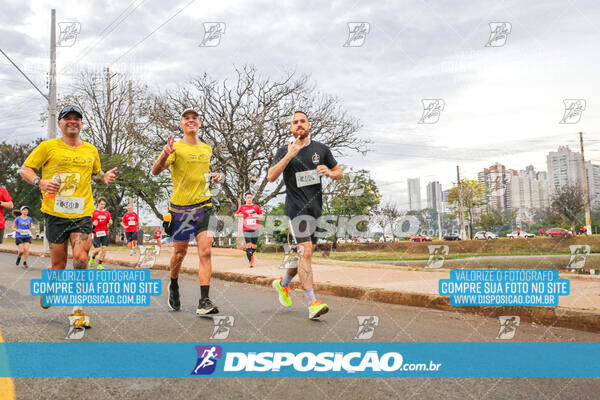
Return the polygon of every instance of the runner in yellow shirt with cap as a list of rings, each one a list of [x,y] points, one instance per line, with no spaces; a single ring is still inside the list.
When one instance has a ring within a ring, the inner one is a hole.
[[[98,152],[95,146],[80,139],[80,132],[83,126],[83,112],[79,107],[71,105],[63,108],[58,116],[58,126],[62,132],[62,137],[43,141],[31,152],[21,168],[20,175],[25,181],[39,187],[43,194],[43,198],[41,210],[45,216],[46,236],[50,244],[50,250],[52,269],[65,269],[67,261],[68,241],[70,241],[73,255],[73,267],[77,269],[86,269],[91,242],[91,234],[93,230],[92,217],[94,206],[91,183],[92,179],[109,184],[115,180],[116,167],[105,173],[101,169],[101,164]],[[80,326],[90,327],[89,319],[85,315],[81,307],[75,306],[71,317],[75,319]],[[41,179],[36,173],[41,167],[42,171]],[[48,308],[43,303],[41,307]]]
[[[172,235],[174,247],[174,253],[170,261],[170,269],[171,281],[168,287],[168,306],[174,311],[179,311],[181,307],[178,282],[178,278],[182,263],[187,251],[189,241],[195,239],[197,243],[199,263],[200,300],[196,311],[197,315],[213,314],[218,313],[218,309],[209,298],[210,281],[212,268],[211,259],[212,235],[208,233],[210,220],[214,213],[212,206],[209,185],[210,181],[217,184],[221,182],[221,175],[209,171],[212,148],[198,139],[198,131],[201,126],[198,112],[193,109],[185,109],[181,116],[180,127],[184,133],[183,139],[176,142],[173,137],[169,137],[167,142],[152,168],[152,174],[157,175],[170,166],[173,185],[173,190],[170,200],[169,210],[172,215]]]

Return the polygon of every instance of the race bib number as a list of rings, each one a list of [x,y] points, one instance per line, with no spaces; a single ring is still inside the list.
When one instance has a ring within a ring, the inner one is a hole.
[[[320,177],[317,173],[315,168],[315,170],[311,170],[299,172],[296,172],[297,187],[302,187],[321,183],[320,182]]]
[[[246,221],[246,225],[255,225],[257,222],[258,221],[254,218],[248,218]]]
[[[84,210],[84,205],[85,203],[84,198],[78,197],[74,197],[56,196],[55,198],[54,211],[69,214],[83,214]]]
[[[134,220],[129,220],[128,223],[129,226],[134,226],[136,225],[136,221]]]
[[[106,231],[102,230],[102,231],[95,232],[96,237],[102,237],[106,236]]]
[[[28,229],[21,229],[19,233],[22,235],[31,236],[31,231]]]

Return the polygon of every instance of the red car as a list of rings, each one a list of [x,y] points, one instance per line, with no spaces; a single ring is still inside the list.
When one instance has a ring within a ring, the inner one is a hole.
[[[409,239],[412,241],[417,242],[432,241],[432,238],[428,236],[420,234],[418,235],[413,236]]]
[[[547,237],[573,237],[573,233],[570,231],[566,229],[560,228],[553,228],[546,230],[546,232],[545,233]]]

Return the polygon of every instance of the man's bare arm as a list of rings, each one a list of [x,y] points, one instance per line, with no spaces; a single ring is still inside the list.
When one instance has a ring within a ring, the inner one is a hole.
[[[161,154],[156,160],[154,164],[153,163],[152,171],[151,171],[154,176],[158,175],[163,171],[169,167],[167,166],[169,166],[167,161],[168,157],[164,152],[161,152]]]
[[[160,155],[156,160],[153,166],[151,171],[154,176],[159,175],[163,171],[169,166],[168,159],[169,156],[176,151],[174,146],[175,140],[174,142],[174,137],[169,136],[167,140],[167,144],[164,146],[163,150]]]
[[[7,202],[0,201],[0,207],[1,207],[7,210],[11,210],[14,206],[12,200]]]
[[[290,153],[288,153],[277,163],[268,169],[267,180],[270,182],[274,182],[281,174],[285,169],[291,160],[294,156],[290,155]]]
[[[35,180],[39,178],[39,177],[35,171],[35,170],[31,168],[24,165],[22,165],[19,171],[20,176],[29,184],[33,184]]]
[[[23,164],[19,171],[20,176],[29,184],[34,184],[34,181],[40,177],[37,174],[34,169]],[[56,193],[60,188],[60,183],[50,179],[48,180],[40,180],[38,187],[42,190],[49,193]]]
[[[106,172],[100,171],[96,174],[92,175],[92,179],[97,183],[102,183],[102,182],[108,185],[112,183],[116,178],[116,173],[117,167],[114,168]]]
[[[338,165],[337,164],[334,168],[330,169],[330,173],[329,178],[336,180],[339,180],[343,178],[343,172],[340,166]]]

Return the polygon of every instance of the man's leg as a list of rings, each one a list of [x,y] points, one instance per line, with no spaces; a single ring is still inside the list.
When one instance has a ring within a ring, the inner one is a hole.
[[[178,278],[182,263],[187,253],[188,245],[188,241],[175,241],[173,244],[174,251],[170,261],[170,283],[168,287],[168,306],[175,311],[180,311],[180,299],[178,282]]]
[[[207,231],[199,233],[196,238],[198,251],[199,261],[199,280],[201,285],[209,286],[212,270],[211,256],[212,242],[213,239],[207,235]]]
[[[71,244],[73,256],[73,269],[87,269],[89,251],[91,246],[92,235],[87,233],[77,232],[71,232],[69,236]],[[87,328],[91,327],[88,316],[87,318],[81,306],[74,306],[73,311],[70,317],[70,321],[76,326],[78,325]],[[74,321],[79,321],[78,323]]]
[[[100,254],[99,257],[98,261],[99,265],[103,265],[102,264],[105,258],[107,249],[107,246],[103,245],[100,247],[99,254]]]
[[[0,244],[4,243],[3,242],[4,236],[4,232],[5,228],[0,228]]]
[[[171,279],[177,280],[179,275],[183,260],[187,253],[188,246],[188,242],[182,241],[174,241],[173,244],[174,251],[170,261],[170,275]]]
[[[211,314],[218,313],[218,309],[212,302],[209,297],[210,282],[212,270],[211,255],[212,244],[213,240],[212,235],[209,235],[207,231],[204,231],[199,233],[196,237],[199,260],[199,275],[198,273],[201,294],[198,308],[196,312],[199,315]]]
[[[309,318],[314,319],[328,312],[328,306],[320,301],[316,299],[313,286],[312,257],[314,250],[314,244],[310,241],[306,241],[298,244],[298,247],[300,258],[298,266],[298,272],[309,307]]]
[[[88,256],[91,245],[91,234],[84,233],[80,232],[72,232],[69,237],[70,239],[73,255],[73,265],[74,269],[86,269],[88,261]]]
[[[98,242],[99,238],[92,238],[92,244],[93,248],[91,250],[88,266],[90,268],[92,268],[94,264],[96,256],[97,256],[100,250],[98,246]]]
[[[298,274],[301,282],[305,291],[313,289],[312,259],[313,250],[313,246],[311,241],[307,241],[298,244],[299,263],[298,264]],[[311,302],[315,298],[309,299]]]
[[[65,269],[67,261],[67,239],[62,243],[55,243],[49,242],[50,249],[50,253],[52,269]]]

